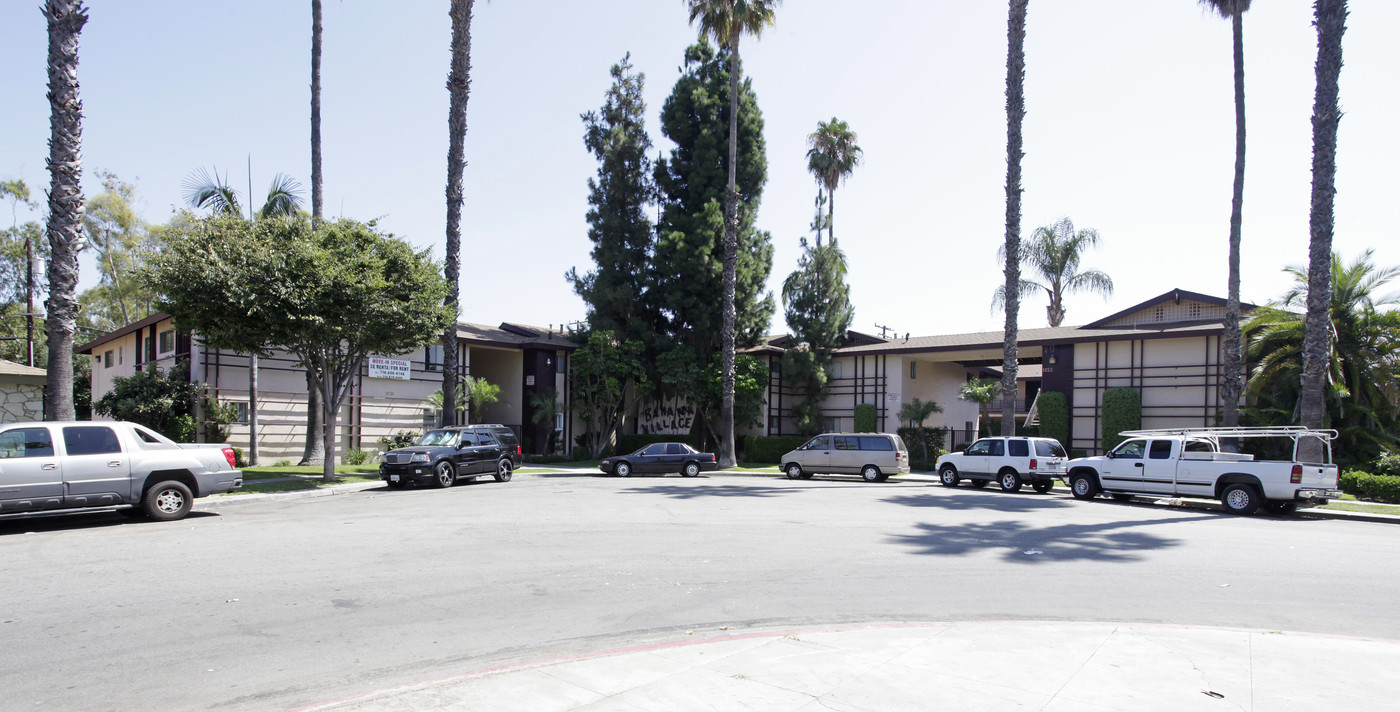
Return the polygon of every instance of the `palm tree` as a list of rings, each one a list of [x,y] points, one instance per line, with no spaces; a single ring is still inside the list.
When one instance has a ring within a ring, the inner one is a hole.
[[[1236,138],[1235,167],[1229,241],[1229,268],[1226,313],[1224,323],[1223,360],[1222,367],[1225,375],[1220,382],[1220,397],[1223,402],[1222,424],[1227,427],[1237,426],[1239,421],[1238,408],[1241,385],[1240,266],[1242,204],[1244,183],[1246,130],[1245,125],[1243,39],[1242,32],[1242,14],[1250,9],[1251,0],[1200,0],[1201,4],[1217,12],[1221,17],[1231,20],[1233,31],[1234,94],[1235,104]]]
[[[1028,0],[1009,0],[1007,77],[1006,81],[1007,149],[1004,291],[1005,320],[1003,350],[1003,374],[1001,382],[1004,397],[1002,427],[1002,435],[1015,435],[1015,400],[1018,359],[1018,326],[1020,271],[1020,224],[1022,137],[1022,123],[1024,118],[1025,30]]]
[[[936,413],[942,412],[942,407],[935,401],[923,401],[915,396],[902,405],[898,414],[900,420],[909,422],[911,427],[917,428],[922,449],[924,463],[928,462],[927,440],[924,430],[924,423],[928,417]]]
[[[48,26],[48,80],[51,134],[48,164],[51,176],[47,230],[51,248],[48,270],[49,292],[47,307],[48,366],[45,417],[49,420],[71,420],[75,418],[73,394],[73,351],[77,312],[78,255],[82,246],[82,229],[80,218],[84,202],[80,186],[81,164],[82,107],[77,76],[79,36],[89,16],[81,0],[47,0],[42,11]]]
[[[1305,341],[1303,348],[1303,377],[1300,409],[1301,425],[1321,428],[1325,414],[1324,383],[1331,332],[1329,323],[1330,285],[1334,212],[1337,132],[1340,120],[1339,97],[1339,77],[1342,64],[1342,41],[1347,13],[1347,0],[1315,0],[1314,7],[1318,39],[1318,55],[1315,68],[1316,84],[1313,117],[1313,175],[1310,222],[1310,240]],[[1300,458],[1312,462],[1321,461],[1320,444],[1309,440],[1309,452],[1300,453]]]
[[[699,23],[700,35],[714,38],[717,44],[729,49],[730,71],[728,154],[728,180],[724,203],[725,224],[723,265],[722,392],[719,466],[723,468],[732,467],[736,462],[734,430],[736,309],[735,305],[738,219],[738,197],[736,182],[739,78],[740,66],[739,41],[744,33],[760,37],[764,28],[773,24],[775,11],[781,0],[687,0],[690,24]]]
[[[461,211],[463,202],[464,146],[466,130],[466,114],[470,84],[470,28],[472,16],[473,0],[452,0],[449,12],[452,20],[451,63],[447,84],[449,92],[449,145],[446,195],[447,207],[445,275],[450,287],[447,304],[453,308],[454,320],[443,337],[443,388],[444,402],[455,402],[458,376],[458,348],[456,328],[456,317],[460,312]],[[445,424],[455,424],[455,415],[444,410]]]
[[[1329,324],[1333,337],[1326,359],[1325,426],[1337,429],[1342,437],[1335,450],[1362,461],[1400,443],[1395,435],[1400,419],[1400,311],[1400,294],[1379,295],[1380,288],[1400,276],[1400,267],[1376,268],[1370,249],[1347,265],[1334,253],[1330,259],[1331,289],[1329,304]],[[1254,313],[1244,330],[1251,335],[1246,354],[1255,365],[1245,388],[1252,406],[1246,411],[1252,423],[1264,425],[1287,425],[1299,423],[1303,350],[1307,329],[1297,310],[1308,302],[1309,274],[1303,266],[1287,267],[1296,284],[1279,302]]]
[[[830,197],[827,222],[828,236],[834,241],[834,193],[839,184],[843,182],[861,162],[864,151],[856,144],[857,136],[845,122],[833,117],[830,122],[819,122],[817,130],[808,136],[808,169]],[[816,243],[817,247],[821,247],[821,235],[818,231]]]
[[[958,398],[965,401],[978,403],[979,409],[979,419],[978,432],[980,437],[986,428],[989,432],[988,422],[989,418],[988,405],[995,398],[1000,387],[999,382],[987,380],[965,381],[961,386]],[[1014,402],[1013,404],[1013,418],[1014,416]]]
[[[1070,218],[1062,218],[1053,225],[1037,228],[1021,255],[1022,264],[1039,273],[1041,281],[1022,279],[1020,283],[1020,297],[1026,297],[1038,290],[1044,290],[1051,301],[1046,311],[1050,327],[1059,327],[1065,318],[1064,296],[1078,292],[1100,293],[1107,297],[1113,293],[1112,279],[1100,270],[1079,270],[1080,257],[1087,247],[1098,246],[1099,234],[1094,229],[1075,230]],[[1005,286],[999,286],[994,294],[993,309],[1001,308],[1005,302]],[[998,262],[1004,259],[1005,245],[998,249]]]
[[[322,49],[322,0],[312,0],[311,113],[311,184],[313,229],[319,229],[323,216],[323,185],[320,122],[321,94],[320,70]],[[319,389],[315,387],[312,372],[308,369],[306,376],[308,397],[307,402],[307,436],[299,466],[321,464],[325,456],[323,439],[317,435],[322,432],[322,406]]]
[[[237,191],[231,187],[225,176],[219,176],[216,168],[211,172],[201,168],[183,181],[186,203],[194,208],[210,209],[213,213],[242,217]],[[249,221],[294,216],[301,207],[300,185],[295,179],[280,173],[274,176],[262,206],[256,215],[252,211],[250,194]],[[248,411],[249,441],[248,462],[255,467],[259,462],[258,428],[258,357],[256,353],[249,353],[249,396]],[[308,411],[320,402],[318,397],[314,402],[308,395]],[[309,393],[316,389],[308,388]]]

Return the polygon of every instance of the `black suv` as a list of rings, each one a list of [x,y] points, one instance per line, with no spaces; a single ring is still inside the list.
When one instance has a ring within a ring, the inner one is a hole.
[[[431,430],[422,435],[416,445],[385,452],[380,469],[381,478],[391,488],[402,488],[409,482],[427,483],[439,488],[451,487],[459,479],[470,481],[481,475],[493,475],[498,482],[510,481],[513,470],[523,462],[518,438],[510,428],[498,424],[445,427]]]

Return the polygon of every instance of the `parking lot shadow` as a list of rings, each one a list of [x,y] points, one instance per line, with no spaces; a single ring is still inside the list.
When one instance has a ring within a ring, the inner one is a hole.
[[[1020,513],[1060,508],[1071,506],[1064,499],[1040,495],[1010,495],[997,492],[978,492],[969,491],[934,494],[911,494],[889,497],[883,501],[904,506],[931,508],[956,511],[969,510],[987,510],[1014,513]]]
[[[790,487],[748,486],[703,482],[690,485],[664,485],[660,484],[642,487],[630,487],[619,491],[624,493],[661,495],[679,499],[694,499],[710,497],[750,497],[761,498],[789,494],[796,489]]]
[[[917,533],[893,536],[893,541],[916,548],[918,554],[956,556],[983,551],[1000,551],[1004,561],[1029,565],[1046,565],[1061,561],[1086,560],[1102,562],[1132,562],[1142,559],[1140,552],[1163,549],[1179,545],[1179,540],[1131,530],[1135,528],[1159,524],[1218,519],[1215,515],[1183,518],[1175,517],[1151,520],[1035,527],[1016,521],[991,522],[951,525],[925,523],[917,525]]]
[[[0,519],[0,537],[34,533],[120,526],[157,526],[170,523],[153,521],[142,517],[133,517],[116,510],[100,510],[80,511],[68,513],[44,513],[21,516],[10,515]],[[193,511],[186,516],[184,521],[220,516],[217,512]]]

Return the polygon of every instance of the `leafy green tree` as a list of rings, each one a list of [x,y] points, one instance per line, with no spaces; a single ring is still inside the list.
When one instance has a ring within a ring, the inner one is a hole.
[[[444,300],[449,289],[427,251],[415,252],[407,243],[366,224],[348,220],[327,221],[316,231],[305,218],[281,218],[251,222],[222,215],[201,221],[194,230],[172,238],[163,253],[152,260],[145,277],[162,297],[161,307],[183,328],[196,330],[211,346],[267,355],[273,348],[290,352],[311,374],[327,411],[322,430],[324,450],[323,478],[334,481],[334,446],[337,414],[366,357],[374,353],[398,353],[434,342],[454,317]]]
[[[740,38],[747,33],[759,37],[764,29],[774,23],[776,8],[782,0],[687,0],[691,24],[698,24],[701,37],[711,37],[727,51],[729,60],[728,125],[727,187],[723,197],[724,234],[722,254],[722,361],[723,383],[722,428],[718,457],[721,468],[735,465],[735,359],[740,323],[738,317],[738,256],[740,252],[740,197],[737,174],[740,114],[740,93],[739,74],[741,70],[739,47]],[[753,208],[756,213],[757,200],[755,195]]]
[[[74,367],[73,351],[78,311],[77,288],[79,277],[78,256],[82,246],[81,214],[84,202],[80,183],[81,177],[82,108],[77,77],[79,36],[89,16],[81,0],[46,0],[42,11],[48,26],[48,91],[51,133],[48,163],[51,180],[48,196],[48,218],[47,231],[51,251],[48,267],[47,332],[48,356],[45,418],[56,421],[71,420],[75,417],[73,398]]]
[[[833,117],[830,122],[819,122],[817,130],[807,137],[809,149],[807,153],[809,171],[829,196],[828,216],[826,222],[830,239],[834,242],[834,195],[836,188],[862,163],[863,151],[857,143],[857,135],[851,130],[846,122]],[[822,244],[821,235],[818,231],[816,243],[819,248]]]
[[[1098,270],[1079,270],[1082,253],[1089,247],[1098,246],[1099,233],[1092,229],[1075,230],[1073,222],[1066,216],[1050,226],[1039,227],[1033,234],[1028,244],[1022,244],[1021,264],[1040,275],[1040,280],[1020,279],[1020,297],[1024,298],[1038,291],[1044,291],[1048,297],[1047,317],[1050,327],[1059,327],[1065,318],[1064,296],[1078,292],[1100,293],[1107,297],[1113,293],[1113,281],[1107,274]],[[993,309],[1003,308],[1005,304],[1005,286],[998,286],[993,299]],[[998,252],[998,261],[1004,260],[1006,246],[1002,245]]]
[[[589,329],[611,331],[625,340],[649,342],[664,330],[660,310],[653,305],[654,291],[647,284],[653,240],[653,227],[646,210],[656,193],[648,151],[653,147],[645,126],[644,75],[633,71],[629,53],[609,70],[613,80],[601,109],[581,115],[585,126],[584,143],[598,161],[597,175],[589,180],[588,236],[593,245],[591,254],[595,267],[582,277],[573,268],[565,275],[587,306]]]
[[[34,327],[34,297],[46,292],[47,286],[43,273],[34,269],[35,261],[47,262],[48,246],[41,223],[31,220],[21,224],[17,216],[21,205],[29,212],[38,207],[31,197],[31,191],[22,179],[0,181],[0,198],[11,203],[12,224],[0,237],[0,318],[0,335],[13,338],[0,342],[0,357],[30,366],[47,360],[44,338],[37,339],[38,351],[36,358],[36,337]],[[75,373],[75,388],[78,377]]]
[[[979,437],[990,431],[988,407],[991,401],[997,397],[1000,386],[996,381],[985,380],[965,381],[960,387],[958,398],[965,401],[977,403],[979,407]]]
[[[1357,462],[1369,461],[1385,449],[1400,445],[1400,339],[1400,294],[1379,294],[1380,289],[1400,276],[1400,267],[1376,268],[1369,250],[1355,260],[1346,264],[1334,253],[1331,263],[1329,325],[1334,338],[1330,340],[1327,361],[1324,426],[1339,430],[1340,439],[1333,447],[1338,455]],[[1308,300],[1309,274],[1303,266],[1287,267],[1296,284],[1277,304],[1254,311],[1244,329],[1250,336],[1245,355],[1254,366],[1246,385],[1249,406],[1244,411],[1244,421],[1258,425],[1297,425],[1301,417],[1301,383],[1306,326],[1298,311]]]
[[[653,279],[658,305],[667,316],[667,339],[683,352],[668,361],[687,364],[701,372],[718,354],[722,366],[726,349],[724,327],[727,320],[724,301],[714,297],[725,289],[723,201],[727,171],[725,134],[730,86],[729,53],[702,42],[687,49],[684,69],[662,109],[662,131],[675,145],[669,157],[658,160],[655,173],[662,203],[653,262]],[[771,235],[753,227],[767,173],[762,120],[750,82],[744,82],[739,93],[737,156],[738,230],[733,318],[740,347],[756,344],[770,322],[775,306],[772,295],[764,292],[772,261]],[[719,432],[726,432],[723,416]]]
[[[199,385],[190,381],[188,360],[180,359],[169,370],[161,370],[155,362],[127,377],[115,377],[112,388],[92,405],[92,409],[98,414],[118,420],[138,423],[173,438],[176,427],[172,419],[192,415],[194,402],[200,391]]]
[[[1025,97],[1024,93],[1026,20],[1028,0],[1009,0],[1007,76],[1006,80],[1007,148],[1005,239],[1003,248],[1004,266],[1004,325],[1002,392],[1004,399],[1001,428],[1003,435],[1015,435],[1015,401],[1018,361],[1018,322],[1020,295],[1021,165],[1023,156],[1022,125],[1025,114]]]
[[[531,422],[535,425],[548,425],[549,434],[543,454],[551,454],[555,452],[557,437],[559,432],[554,426],[557,416],[560,411],[559,396],[557,390],[551,387],[542,392],[528,391],[527,397],[531,406]]]
[[[635,341],[618,341],[613,333],[605,330],[588,332],[584,344],[570,356],[570,398],[585,426],[583,442],[590,458],[599,458],[612,441],[622,417],[635,399],[649,391],[642,360],[642,345]],[[628,382],[637,384],[629,390]]]
[[[447,83],[449,95],[449,145],[447,159],[446,209],[446,237],[444,275],[449,289],[444,302],[450,309],[452,318],[441,337],[444,353],[443,386],[444,402],[455,402],[459,361],[456,323],[460,309],[461,215],[464,196],[466,117],[470,85],[470,55],[473,0],[451,0],[449,12],[452,21],[451,44],[451,60]],[[452,411],[444,411],[444,417],[452,417]]]
[[[155,294],[131,276],[143,262],[147,253],[156,248],[148,225],[134,212],[135,188],[109,171],[98,171],[104,191],[87,201],[83,221],[89,245],[95,251],[100,284],[79,296],[84,312],[95,327],[105,330],[111,330],[147,317],[154,313]]]
[[[1200,4],[1216,12],[1222,17],[1231,21],[1233,38],[1233,67],[1236,139],[1232,206],[1230,222],[1226,316],[1224,322],[1222,366],[1223,376],[1220,382],[1221,399],[1223,403],[1222,426],[1233,427],[1239,424],[1239,399],[1242,385],[1240,376],[1242,369],[1240,286],[1240,261],[1246,138],[1242,17],[1250,8],[1251,0],[1199,0]]]
[[[935,401],[924,401],[915,396],[902,404],[898,416],[901,421],[905,421],[918,430],[919,440],[923,446],[923,459],[926,464],[929,460],[929,454],[927,448],[927,440],[924,430],[924,422],[934,414],[942,412],[942,407]]]
[[[1301,425],[1314,428],[1321,427],[1326,415],[1325,392],[1331,332],[1330,327],[1332,243],[1333,242],[1337,136],[1341,115],[1339,104],[1339,77],[1342,65],[1342,43],[1347,12],[1347,0],[1314,0],[1314,10],[1318,39],[1318,53],[1315,67],[1316,79],[1315,100],[1312,119],[1313,133],[1313,150],[1307,309],[1305,320],[1306,329],[1303,351],[1303,386],[1300,407]],[[1300,454],[1305,461],[1321,461],[1320,445],[1313,439],[1306,439],[1309,450]]]
[[[845,257],[834,238],[826,245],[810,246],[805,238],[801,241],[804,252],[799,258],[798,267],[784,282],[782,290],[786,321],[796,340],[804,346],[783,353],[783,373],[788,383],[801,391],[802,397],[791,412],[799,432],[806,435],[816,434],[822,430],[821,405],[828,391],[829,380],[827,372],[832,360],[832,351],[840,345],[853,318],[854,311],[849,298],[849,287],[845,281],[847,266]]]

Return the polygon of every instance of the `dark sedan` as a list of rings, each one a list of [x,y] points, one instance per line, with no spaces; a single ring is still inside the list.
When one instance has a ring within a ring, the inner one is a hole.
[[[685,443],[671,442],[651,444],[630,454],[610,457],[602,460],[598,466],[605,473],[610,473],[620,477],[627,477],[634,473],[662,473],[677,472],[687,477],[696,477],[703,471],[711,471],[717,469],[717,460],[713,453],[701,453]]]

